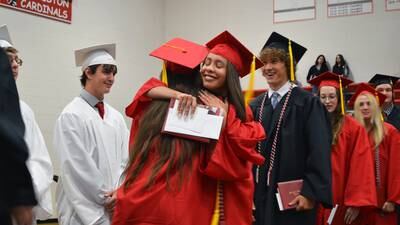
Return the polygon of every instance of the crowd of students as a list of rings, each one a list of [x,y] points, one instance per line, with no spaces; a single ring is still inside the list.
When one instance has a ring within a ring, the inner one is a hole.
[[[164,68],[160,79],[151,78],[137,92],[124,113],[133,120],[129,133],[122,115],[104,100],[113,85],[118,68],[115,58],[115,44],[93,46],[75,51],[76,65],[81,67],[82,92],[64,108],[56,121],[53,146],[60,163],[60,171],[56,194],[58,220],[60,224],[144,225],[153,224],[232,225],[293,225],[326,224],[334,206],[335,211],[333,224],[392,225],[399,223],[395,209],[400,203],[400,108],[394,104],[393,86],[398,77],[378,74],[370,80],[371,84],[361,83],[348,104],[354,108],[354,117],[346,112],[347,105],[342,92],[352,81],[342,74],[326,71],[308,80],[316,89],[317,97],[296,85],[296,65],[307,51],[305,47],[280,34],[273,32],[257,56],[251,52],[228,31],[224,31],[203,45],[179,38],[164,43],[150,54],[164,61]],[[49,155],[31,109],[21,100],[21,114],[26,128],[24,137],[30,156],[27,163],[34,184],[26,182],[26,188],[34,191],[38,204],[32,213],[31,208],[36,204],[32,195],[29,201],[2,207],[0,211],[2,224],[10,224],[9,216],[15,219],[17,224],[29,224],[52,214],[51,199],[48,192],[53,173]],[[220,108],[223,124],[219,139],[204,142],[164,133],[162,129],[171,99],[178,99],[180,116],[190,118],[198,104]],[[259,68],[269,87],[268,91],[251,100],[243,94],[239,80]],[[288,203],[293,209],[281,210],[276,196],[279,182],[302,180],[300,192]],[[22,62],[5,28],[1,27],[2,31],[7,33],[0,42],[9,59],[7,63],[16,80]],[[24,206],[23,217],[13,209],[17,206]],[[317,58],[316,64],[320,62],[325,61],[323,55]]]

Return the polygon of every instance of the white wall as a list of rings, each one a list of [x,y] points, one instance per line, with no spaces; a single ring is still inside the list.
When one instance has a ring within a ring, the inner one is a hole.
[[[110,94],[106,96],[106,101],[123,113],[124,108],[131,100],[138,87],[149,77],[159,72],[159,61],[150,57],[148,53],[164,41],[163,8],[163,1],[157,0],[146,0],[122,1],[92,0],[72,1],[73,7],[72,24],[67,24],[20,12],[0,7],[0,24],[7,24],[15,47],[19,50],[19,55],[24,61],[17,84],[22,99],[26,101],[34,110],[38,122],[46,139],[54,164],[59,165],[53,155],[52,137],[55,120],[64,107],[71,99],[79,94],[81,89],[79,78],[81,71],[79,67],[75,67],[74,50],[91,45],[116,42],[117,46],[117,53],[118,72],[115,83]]]
[[[354,77],[355,81],[367,81],[375,73],[400,74],[400,49],[399,45],[400,35],[400,11],[384,12],[385,0],[374,0],[374,14],[336,18],[327,18],[327,0],[316,0],[317,8],[316,19],[312,20],[287,23],[273,24],[272,20],[273,0],[254,0],[242,1],[220,0],[216,1],[212,0],[193,1],[183,0],[166,0],[166,28],[166,37],[182,36],[203,44],[214,36],[226,29],[230,31],[250,49],[254,54],[258,54],[271,32],[276,31],[285,35],[308,48],[307,52],[298,65],[297,75],[299,80],[304,84],[309,67],[314,63],[317,56],[323,53],[332,66],[337,53],[343,54],[349,65]],[[256,79],[256,88],[266,88],[266,82],[259,74]],[[247,88],[247,78],[242,81],[243,88]]]
[[[27,102],[35,112],[36,118],[43,132],[55,169],[58,174],[58,161],[54,154],[52,141],[55,121],[64,106],[80,93],[81,88],[79,78],[81,74],[80,68],[75,67],[74,50],[92,45],[115,42],[117,46],[117,53],[118,72],[115,83],[110,94],[106,96],[106,101],[124,114],[124,108],[131,101],[134,94],[140,85],[151,76],[159,73],[160,67],[160,61],[148,56],[149,52],[160,45],[164,40],[164,2],[160,0],[115,1],[101,0],[73,0],[72,25],[47,19],[29,14],[0,7],[0,24],[7,24],[14,45],[19,51],[19,55],[24,61],[17,84],[21,98]],[[126,124],[130,125],[129,119]]]

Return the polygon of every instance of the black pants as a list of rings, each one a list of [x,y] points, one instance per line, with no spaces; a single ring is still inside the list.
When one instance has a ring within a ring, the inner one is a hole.
[[[1,211],[0,214],[0,224],[3,225],[11,225],[12,223],[11,224],[11,219],[9,214],[10,213],[6,212]]]
[[[400,225],[400,205],[398,205],[396,204],[397,219],[397,224]]]

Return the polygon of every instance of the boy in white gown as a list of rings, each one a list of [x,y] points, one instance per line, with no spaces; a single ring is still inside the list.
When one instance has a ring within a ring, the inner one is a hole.
[[[63,110],[56,123],[54,137],[54,144],[60,163],[60,177],[57,189],[57,207],[59,219],[59,224],[90,225],[96,224],[109,225],[115,201],[115,191],[119,185],[119,180],[128,159],[128,130],[122,115],[108,104],[103,102],[105,94],[109,93],[117,71],[115,60],[115,44],[90,47],[75,52],[77,66],[82,66],[81,84],[83,88],[79,96],[74,98]]]

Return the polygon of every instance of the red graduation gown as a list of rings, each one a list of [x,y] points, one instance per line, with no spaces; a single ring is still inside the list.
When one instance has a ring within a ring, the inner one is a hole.
[[[185,177],[182,187],[178,188],[179,173],[173,174],[170,178],[170,186],[168,190],[165,175],[166,167],[162,168],[156,179],[156,183],[147,191],[142,188],[147,181],[155,162],[159,156],[156,150],[158,144],[154,144],[144,168],[136,180],[125,191],[122,186],[118,191],[116,204],[112,224],[117,225],[125,224],[134,225],[164,224],[183,225],[207,225],[211,223],[211,219],[214,211],[217,186],[218,179],[223,182],[225,224],[250,225],[252,221],[252,203],[254,186],[251,168],[253,163],[262,164],[265,159],[255,151],[256,143],[265,138],[264,130],[260,124],[252,120],[252,113],[248,108],[247,113],[248,122],[243,123],[237,118],[234,107],[230,104],[225,127],[221,133],[220,139],[212,149],[199,149],[199,154],[194,156],[192,166],[186,166]],[[127,115],[135,119],[132,124],[131,141],[136,133],[138,116],[145,112],[146,105],[150,100],[144,94],[153,87],[163,85],[153,78],[145,84],[139,91],[134,100],[127,108]],[[176,152],[182,151],[178,146]]]
[[[333,225],[345,225],[344,218],[346,209],[350,206],[357,207],[368,207],[376,206],[377,202],[376,195],[374,169],[374,165],[370,147],[368,141],[368,134],[363,126],[350,116],[345,115],[342,127],[338,137],[337,144],[332,147],[331,157],[332,177],[333,205],[337,204],[340,206],[336,212]],[[319,217],[317,223],[319,225],[326,225],[331,210],[320,207],[318,211]],[[356,219],[352,224],[357,224],[360,219]]]
[[[363,224],[374,225],[397,225],[397,217],[396,212],[385,214],[381,210],[383,205],[386,201],[400,204],[400,133],[395,127],[386,122],[384,123],[385,131],[385,136],[379,147],[380,180],[381,184],[377,189],[378,207],[370,210],[365,210],[362,212]],[[374,146],[372,136],[369,139],[371,146]],[[370,153],[374,156],[375,149]]]

